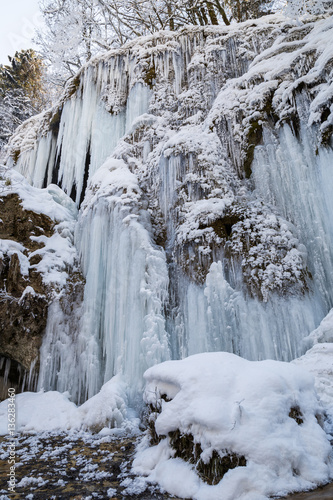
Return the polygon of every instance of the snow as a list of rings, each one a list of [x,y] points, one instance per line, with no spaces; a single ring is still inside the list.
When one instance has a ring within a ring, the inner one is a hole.
[[[127,416],[127,409],[128,405],[126,393],[126,387],[125,383],[121,381],[119,376],[115,376],[105,384],[102,387],[99,393],[89,399],[82,405],[78,409],[76,418],[80,422],[81,427],[90,429],[94,428],[118,428],[122,426]]]
[[[333,351],[333,347],[332,343],[321,343],[314,346],[303,356],[293,361],[297,365],[304,367],[315,376],[315,387],[323,407],[327,415],[326,426],[328,432],[333,436],[333,402],[332,404],[333,390],[332,380],[333,374],[333,363],[332,359]]]
[[[162,411],[155,423],[161,436],[177,429],[190,433],[201,446],[204,460],[208,460],[214,449],[220,452],[229,449],[245,456],[248,464],[229,471],[218,485],[208,486],[197,475],[195,467],[174,456],[168,437],[152,448],[143,443],[135,461],[135,471],[175,495],[197,499],[231,499],[256,500],[314,487],[333,477],[328,438],[332,433],[332,347],[333,263],[332,188],[332,147],[326,136],[333,119],[331,102],[332,15],[295,21],[276,15],[228,27],[188,27],[176,33],[164,32],[138,40],[86,63],[55,108],[21,126],[9,145],[9,164],[25,175],[32,187],[15,170],[5,171],[1,189],[19,193],[25,208],[49,215],[55,223],[55,233],[51,238],[40,237],[42,261],[36,265],[46,283],[66,287],[67,268],[74,268],[79,257],[86,284],[83,290],[74,290],[65,315],[59,300],[50,303],[46,332],[41,350],[39,388],[48,392],[18,395],[18,431],[99,429],[103,440],[134,427],[130,409],[142,410],[143,373],[147,370],[146,402],[155,402],[156,391],[167,394],[171,401],[161,401]],[[0,252],[18,255],[22,273],[26,275],[30,266],[21,244],[2,239]],[[128,494],[141,493],[146,479],[140,477],[135,481],[123,480]],[[248,141],[256,133],[251,171],[244,173],[244,162],[250,158]],[[300,425],[288,414],[295,405],[299,407],[305,421]],[[87,480],[94,471],[87,469],[83,474]],[[0,410],[5,416],[7,406],[1,402]],[[4,185],[7,175],[12,186]]]
[[[146,386],[144,396],[147,404],[162,406],[155,420],[155,430],[162,438],[159,444],[138,450],[133,466],[135,473],[147,475],[148,481],[157,482],[170,493],[182,498],[205,499],[235,499],[266,498],[271,495],[279,495],[312,487],[331,480],[333,472],[329,439],[315,417],[323,411],[316,395],[313,376],[294,364],[272,361],[251,362],[228,353],[206,353],[189,357],[180,361],[168,361],[147,370],[145,374]],[[201,458],[206,464],[215,449],[222,456],[230,451],[246,457],[246,465],[229,470],[217,485],[206,485],[196,472],[196,467],[179,458],[175,458],[169,439],[163,437],[178,429],[183,434],[192,434],[194,443],[201,445]],[[303,421],[300,425],[289,415],[291,408],[299,408]],[[166,395],[166,400],[160,398]]]
[[[45,285],[51,285],[60,289],[65,286],[69,276],[68,271],[75,268],[77,261],[77,254],[74,244],[74,227],[77,216],[77,209],[72,201],[58,186],[50,184],[46,189],[39,189],[31,186],[23,176],[14,170],[1,167],[0,172],[0,187],[1,197],[16,193],[24,210],[46,215],[54,222],[54,234],[48,237],[44,235],[37,237],[31,236],[32,240],[41,244],[41,248],[30,252],[21,244],[12,240],[0,239],[0,256],[6,254],[11,257],[14,253],[18,255],[22,276],[28,276],[29,270],[36,269],[41,275]],[[30,265],[30,259],[38,254],[41,258],[38,264]]]
[[[39,392],[37,393],[26,392],[16,396],[17,411],[16,418],[16,429],[20,432],[28,432],[37,430],[40,432],[47,430],[64,429],[68,429],[76,408],[74,404],[69,401],[69,394],[61,394],[55,391],[50,391],[46,393]],[[1,425],[0,434],[4,435],[8,433],[7,424],[7,399],[0,404]]]
[[[40,477],[36,478],[32,477],[23,477],[16,485],[16,487],[25,487],[29,485],[35,485],[39,487],[44,486],[49,481],[45,481]]]
[[[0,239],[0,256],[2,260],[6,254],[9,258],[10,257],[15,254],[17,255],[19,260],[21,273],[23,276],[27,276],[29,272],[29,261],[27,256],[23,252],[25,251],[25,247],[19,243],[12,240]]]
[[[107,491],[108,498],[110,498],[114,497],[117,491],[113,488],[109,488]]]
[[[12,193],[17,193],[22,201],[22,205],[25,210],[30,210],[39,213],[43,213],[55,221],[60,222],[68,219],[72,219],[77,216],[77,209],[72,201],[57,185],[51,184],[46,189],[39,189],[31,186],[24,176],[12,169],[1,166],[1,195],[5,196]]]
[[[314,330],[308,337],[304,339],[304,343],[308,341],[314,344],[321,343],[333,343],[333,309],[331,309],[321,322],[317,329]]]
[[[333,385],[332,381],[333,375],[333,312],[331,309],[325,318],[321,322],[318,328],[313,331],[310,335],[303,340],[304,344],[308,346],[313,346],[301,357],[292,361],[292,363],[304,368],[314,375],[315,379],[315,388],[322,405],[325,410],[326,415],[325,424],[325,428],[330,435],[333,436]]]
[[[46,431],[69,431],[88,430],[96,432],[102,431],[100,436],[117,435],[117,429],[124,433],[134,432],[138,428],[139,420],[128,412],[128,408],[125,383],[118,377],[114,377],[101,388],[100,392],[79,406],[70,401],[70,394],[66,392],[62,393],[55,391],[26,392],[16,395],[15,399],[16,411],[16,432],[23,433],[38,433]],[[8,431],[7,412],[7,400],[0,403],[0,435],[6,435]]]

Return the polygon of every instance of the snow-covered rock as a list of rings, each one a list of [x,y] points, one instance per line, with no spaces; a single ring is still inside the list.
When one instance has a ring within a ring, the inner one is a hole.
[[[79,407],[70,400],[71,396],[68,392],[62,393],[54,391],[25,392],[17,395],[9,401],[15,406],[15,431],[21,433],[38,433],[46,431],[71,431],[88,430],[92,432],[99,432],[103,430],[102,434],[114,435],[127,429],[137,430],[139,421],[128,413],[128,408],[125,383],[118,377],[114,377],[102,387],[98,393]],[[8,431],[8,399],[0,403],[0,435],[6,435]]]
[[[7,387],[15,387],[16,391],[35,389],[40,365],[40,349],[47,324],[49,309],[56,303],[65,302],[71,294],[72,301],[82,281],[79,274],[77,253],[74,244],[74,226],[77,215],[77,210],[73,202],[58,186],[54,185],[42,190],[31,186],[22,175],[15,171],[2,167],[0,171],[0,198],[1,210],[0,233],[0,326],[1,330],[0,345],[0,374],[1,384],[0,399],[7,397]],[[63,310],[62,318],[65,322],[65,315]]]
[[[333,343],[319,343],[315,345],[301,357],[292,361],[292,363],[305,369],[313,375],[315,379],[315,388],[325,415],[323,420],[324,426],[332,441],[333,439]]]
[[[312,488],[317,484],[324,483],[332,479],[333,469],[330,444],[326,434],[319,424],[323,411],[314,389],[314,379],[306,370],[293,364],[271,361],[250,362],[228,353],[207,353],[193,356],[180,361],[168,361],[149,369],[145,374],[146,382],[145,399],[153,411],[150,417],[158,443],[149,446],[149,434],[138,450],[133,466],[135,473],[147,475],[148,481],[157,482],[170,493],[180,497],[204,500],[262,499],[275,495],[284,495],[289,492]],[[317,364],[319,370],[321,365],[320,360]]]

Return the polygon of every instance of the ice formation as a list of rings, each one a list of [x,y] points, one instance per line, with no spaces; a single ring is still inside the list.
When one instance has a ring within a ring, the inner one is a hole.
[[[48,308],[59,308],[64,325],[67,321],[64,304],[74,300],[73,276],[79,273],[77,250],[74,245],[74,229],[77,217],[77,209],[74,203],[58,186],[50,184],[47,188],[41,189],[31,186],[23,176],[14,170],[0,167],[0,193],[1,213],[0,226],[1,334],[0,343],[1,397],[5,396],[7,384],[13,382],[17,390],[36,390],[36,379],[39,369],[39,350],[45,327]],[[19,380],[11,380],[15,372]]]
[[[191,27],[175,33],[163,32],[134,41],[89,62],[68,85],[61,101],[50,110],[22,125],[9,144],[7,164],[21,173],[37,188],[56,183],[75,203],[80,212],[75,227],[75,243],[86,282],[82,301],[64,316],[57,303],[51,304],[41,354],[39,389],[69,391],[77,403],[91,397],[116,374],[127,383],[129,403],[138,408],[144,370],[157,363],[208,351],[229,351],[251,360],[273,359],[287,361],[302,355],[313,343],[309,337],[332,307],[333,227],[327,215],[332,207],[332,86],[333,18],[328,15],[298,23],[275,15],[228,27]]]
[[[53,340],[47,341],[48,330],[45,339],[45,356],[50,361],[43,364],[40,386],[49,389],[66,390],[66,382],[60,376],[70,370],[74,373],[71,391],[76,400],[83,401],[95,394],[101,386],[116,374],[122,374],[130,387],[129,396],[132,404],[138,396],[138,390],[142,385],[142,370],[169,357],[167,338],[163,308],[167,296],[168,278],[164,251],[152,245],[149,235],[149,216],[141,201],[142,194],[136,177],[122,160],[111,159],[92,177],[90,190],[83,205],[76,230],[76,238],[83,271],[86,279],[82,316],[73,351],[49,354]],[[56,381],[52,379],[54,371],[52,365],[58,356],[62,367]],[[53,330],[55,337],[59,328],[57,314]]]
[[[107,432],[104,427],[138,426],[136,416],[142,409],[143,373],[147,375],[146,402],[153,407],[158,399],[162,411],[154,424],[161,443],[140,452],[134,467],[175,495],[198,499],[233,498],[251,500],[316,486],[333,478],[328,437],[333,431],[332,363],[333,250],[332,201],[332,99],[333,21],[330,15],[296,22],[274,15],[228,27],[195,27],[145,37],[90,61],[68,85],[61,100],[51,109],[21,125],[9,144],[6,170],[1,184],[4,196],[11,190],[19,195],[26,209],[47,214],[55,223],[54,235],[33,237],[44,248],[36,250],[39,271],[50,290],[47,323],[40,354],[39,392],[17,395],[19,431],[82,429]],[[217,485],[206,485],[196,474],[195,467],[172,454],[172,433],[177,432],[191,434],[194,445],[200,445],[200,460],[208,463],[213,454],[235,453],[240,466],[229,471]],[[24,277],[31,268],[25,247],[16,241],[0,240],[0,252],[17,256]],[[5,402],[0,404],[0,417],[8,411]]]

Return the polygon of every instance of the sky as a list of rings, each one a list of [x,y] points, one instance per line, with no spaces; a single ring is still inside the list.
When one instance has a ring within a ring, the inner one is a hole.
[[[18,50],[30,48],[34,48],[31,39],[34,35],[34,30],[41,26],[42,18],[38,6],[39,0],[0,0],[1,13],[0,22],[0,64],[7,64],[8,60],[7,55],[13,55]]]

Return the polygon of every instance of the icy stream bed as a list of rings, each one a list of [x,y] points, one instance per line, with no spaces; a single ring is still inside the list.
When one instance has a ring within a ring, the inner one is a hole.
[[[331,483],[319,489],[317,489],[309,492],[299,493],[287,496],[285,500],[331,500],[333,497],[333,484]]]

